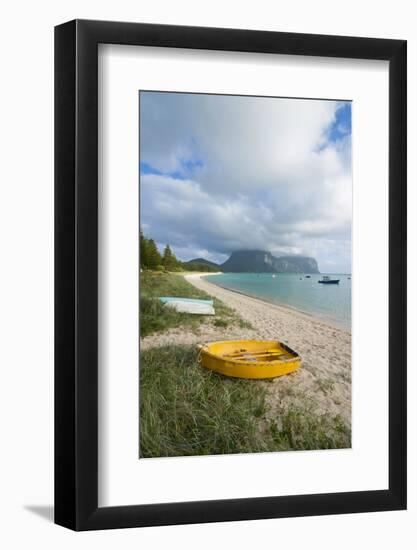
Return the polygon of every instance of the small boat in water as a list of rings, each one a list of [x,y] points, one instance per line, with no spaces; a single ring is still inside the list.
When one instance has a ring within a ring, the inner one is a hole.
[[[311,276],[310,275],[306,275],[305,278],[311,278]]]
[[[278,341],[242,340],[236,341],[220,341],[212,342],[199,346],[200,351],[199,360],[202,365],[207,368],[227,376],[232,377],[251,379],[260,379],[273,378],[290,373],[298,369],[301,364],[301,356],[286,345]]]
[[[321,280],[318,281],[318,283],[325,284],[339,284],[340,279],[332,279],[328,276],[323,276]]]

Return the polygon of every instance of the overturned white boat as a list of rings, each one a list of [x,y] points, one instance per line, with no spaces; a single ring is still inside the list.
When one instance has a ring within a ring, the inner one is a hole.
[[[213,300],[208,300],[196,299],[177,297],[160,297],[160,300],[168,307],[170,307],[181,313],[186,313],[204,315],[215,315],[215,311],[213,305]]]

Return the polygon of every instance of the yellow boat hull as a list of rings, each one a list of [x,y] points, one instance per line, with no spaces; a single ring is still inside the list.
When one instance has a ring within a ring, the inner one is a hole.
[[[278,377],[295,371],[301,366],[301,357],[294,351],[284,344],[277,341],[241,340],[237,341],[220,341],[208,343],[200,347],[200,362],[204,367],[230,377],[253,379],[265,379]]]

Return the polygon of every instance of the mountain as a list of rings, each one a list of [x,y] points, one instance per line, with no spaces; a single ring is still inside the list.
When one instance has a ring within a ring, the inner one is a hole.
[[[201,264],[209,266],[215,268],[219,269],[219,264],[210,261],[203,258],[196,258],[183,263],[187,264],[191,264],[189,263],[196,264]]]
[[[213,262],[207,260],[203,258],[196,258],[186,262],[183,262],[183,266],[187,269],[194,271],[211,272],[215,272],[220,271],[220,266]]]
[[[320,273],[317,262],[314,258],[310,257],[302,256],[283,256],[277,258],[277,264],[279,268],[278,272],[289,273],[299,273],[316,274]]]
[[[225,272],[239,272],[262,273],[319,273],[318,265],[314,258],[302,256],[289,256],[275,257],[270,252],[261,250],[240,250],[232,253],[229,259],[220,266],[220,269]]]

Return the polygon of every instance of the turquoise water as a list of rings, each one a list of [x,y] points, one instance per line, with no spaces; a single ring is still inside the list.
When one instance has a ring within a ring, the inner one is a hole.
[[[313,315],[338,326],[350,330],[351,326],[351,281],[348,275],[330,275],[331,278],[340,279],[339,285],[327,285],[319,284],[318,280],[322,278],[323,274],[317,275],[312,275],[308,278],[301,274],[276,274],[274,278],[272,274],[234,273],[226,273],[211,276],[207,279],[216,285],[256,297],[269,302],[292,307]]]

